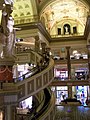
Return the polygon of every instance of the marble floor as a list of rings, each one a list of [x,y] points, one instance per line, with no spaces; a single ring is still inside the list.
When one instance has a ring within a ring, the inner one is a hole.
[[[55,120],[90,120],[90,107],[85,106],[87,107],[83,106],[56,106],[56,115]]]

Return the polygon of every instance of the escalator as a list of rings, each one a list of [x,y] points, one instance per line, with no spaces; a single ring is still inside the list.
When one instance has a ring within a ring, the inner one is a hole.
[[[44,103],[40,110],[37,112],[37,110],[40,106],[42,102],[38,104],[40,105],[33,107],[33,108],[32,112],[28,114],[29,113],[25,114],[17,114],[16,116],[16,120],[22,120],[20,119],[31,120],[41,120],[41,118],[44,114],[45,116],[45,114],[48,109],[50,103],[51,97],[52,93],[51,95],[51,90],[48,88],[46,88],[42,91],[44,91],[44,97],[43,101]]]

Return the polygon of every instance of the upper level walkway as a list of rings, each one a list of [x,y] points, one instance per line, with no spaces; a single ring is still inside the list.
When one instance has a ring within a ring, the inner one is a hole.
[[[67,80],[63,81],[57,80],[55,80],[49,85],[54,86],[81,86],[85,85],[86,86],[90,85],[90,80]]]

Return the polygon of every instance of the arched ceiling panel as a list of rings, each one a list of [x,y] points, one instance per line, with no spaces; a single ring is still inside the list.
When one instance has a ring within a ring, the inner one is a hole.
[[[30,0],[15,0],[14,5],[13,14],[12,14],[16,23],[16,25],[19,21],[19,25],[21,23],[25,23],[25,21],[26,23],[25,18],[27,18],[33,15],[33,12],[31,2]],[[16,21],[17,21],[18,22],[16,22]]]
[[[46,5],[44,4],[48,4],[56,0],[37,0],[37,2],[39,6],[40,10]],[[89,5],[90,7],[90,0],[78,0],[85,3]]]
[[[49,4],[45,7],[44,8],[41,13],[41,18],[40,16],[41,20],[43,17],[44,19],[45,24],[44,22],[45,26],[46,24],[46,28],[49,32],[52,28],[53,26],[53,23],[61,21],[62,18],[64,20],[72,18],[77,20],[75,21],[80,21],[82,26],[83,26],[83,30],[85,27],[85,26],[88,14],[89,14],[89,6],[80,0],[57,0]],[[43,3],[43,0],[42,1]]]
[[[37,12],[36,1],[34,0],[14,0],[14,4],[12,16],[13,16],[15,23],[16,24],[21,24],[24,23],[22,24],[27,23],[34,22],[34,20],[37,16]],[[5,0],[0,0],[0,9],[2,9],[2,8],[4,1]],[[0,14],[2,14],[1,10],[0,12]]]

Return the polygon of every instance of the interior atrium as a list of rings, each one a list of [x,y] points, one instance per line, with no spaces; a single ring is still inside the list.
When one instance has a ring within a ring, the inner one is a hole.
[[[60,110],[66,111],[71,112],[70,110],[68,111],[66,107],[73,104],[80,106],[86,106],[89,110],[90,104],[90,0],[0,0],[0,120],[62,120],[61,117],[60,119],[61,113],[57,118],[57,113],[56,106],[61,106]],[[66,99],[72,100],[74,99],[78,101],[76,104],[72,102],[67,102],[63,103]],[[74,119],[63,118],[63,120],[80,120],[74,116]]]

